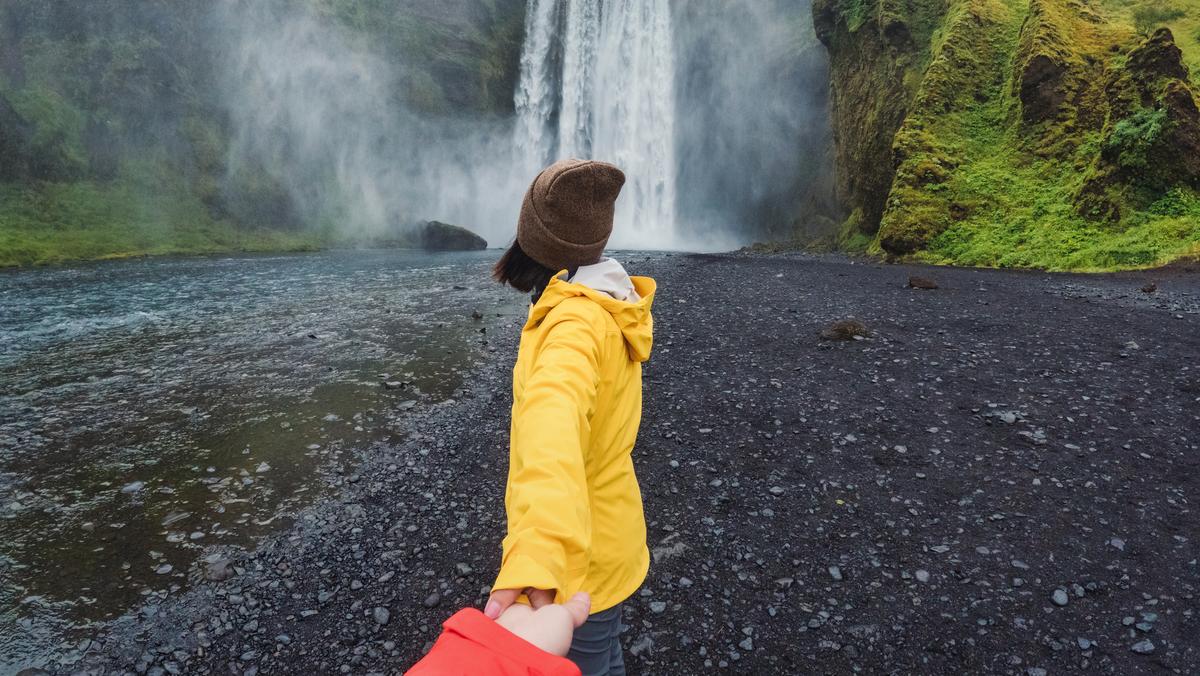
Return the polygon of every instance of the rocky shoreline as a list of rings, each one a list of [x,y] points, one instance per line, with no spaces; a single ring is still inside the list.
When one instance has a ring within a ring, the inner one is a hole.
[[[657,277],[656,349],[646,373],[646,413],[635,458],[644,494],[654,563],[643,589],[625,604],[627,659],[631,673],[681,673],[720,668],[732,673],[1195,673],[1199,668],[1197,472],[1200,419],[1200,275],[1168,271],[1097,276],[886,266],[831,257],[785,256],[672,256],[628,260],[631,271]],[[499,561],[511,365],[519,321],[508,316],[487,324],[490,357],[452,400],[410,410],[415,431],[400,444],[376,444],[338,496],[299,513],[293,526],[215,574],[199,565],[188,592],[144,606],[80,647],[80,661],[57,669],[64,673],[400,673],[420,655],[455,608],[481,602]],[[821,331],[846,318],[860,322],[866,334],[849,340],[822,340]],[[936,280],[937,290],[907,289],[912,274]]]

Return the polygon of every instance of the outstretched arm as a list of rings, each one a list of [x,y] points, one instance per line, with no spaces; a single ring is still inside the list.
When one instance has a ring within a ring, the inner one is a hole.
[[[537,348],[534,364],[514,407],[507,501],[509,531],[505,539],[502,566],[485,613],[494,619],[523,592],[535,608],[556,600],[561,603],[579,588],[590,560],[591,523],[585,465],[586,444],[590,433],[590,417],[595,406],[601,342],[605,327],[588,300],[574,303],[568,300],[551,312],[546,321],[552,322]]]

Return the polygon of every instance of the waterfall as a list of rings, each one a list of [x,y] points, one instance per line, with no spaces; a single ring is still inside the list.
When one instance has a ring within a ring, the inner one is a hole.
[[[516,143],[524,171],[530,176],[552,160],[573,157],[597,159],[614,163],[625,171],[628,180],[618,203],[612,246],[624,248],[672,248],[676,246],[675,75],[669,0],[530,0],[515,106],[518,118]]]

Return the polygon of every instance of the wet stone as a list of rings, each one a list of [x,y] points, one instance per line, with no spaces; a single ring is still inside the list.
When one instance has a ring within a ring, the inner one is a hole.
[[[1145,639],[1134,644],[1130,648],[1131,651],[1139,654],[1149,654],[1154,652],[1155,646],[1152,641]]]
[[[227,559],[219,559],[208,564],[204,574],[205,578],[211,581],[223,581],[234,577],[236,573],[231,561]]]

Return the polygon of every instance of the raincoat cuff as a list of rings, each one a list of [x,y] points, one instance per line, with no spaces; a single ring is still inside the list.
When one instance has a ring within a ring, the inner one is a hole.
[[[528,588],[544,590],[556,590],[555,603],[562,603],[565,599],[565,587],[563,577],[540,563],[532,557],[522,554],[516,554],[506,558],[502,565],[501,570],[493,586],[493,590],[508,589],[517,589],[522,590]]]

